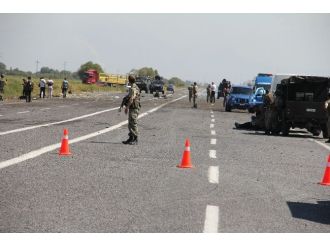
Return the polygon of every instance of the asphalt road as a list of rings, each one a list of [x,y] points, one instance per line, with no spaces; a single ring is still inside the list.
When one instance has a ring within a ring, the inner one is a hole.
[[[24,102],[0,103],[0,232],[291,232],[330,232],[330,187],[317,185],[322,179],[330,147],[319,137],[313,137],[305,131],[294,131],[289,137],[267,136],[260,132],[233,129],[235,121],[246,122],[252,115],[242,111],[224,112],[221,100],[217,100],[215,105],[206,104],[204,94],[199,97],[197,109],[192,108],[188,101],[187,93],[184,89],[166,98],[156,98],[144,94],[139,122],[140,137],[138,146],[123,145],[121,141],[127,139],[127,116],[116,109],[120,104],[123,94],[103,94],[80,98],[38,100],[28,104]],[[52,145],[60,143],[64,128],[69,129],[69,139],[77,141],[69,146],[73,156],[59,157],[57,148],[48,148]],[[176,166],[181,162],[186,137],[190,139],[193,169],[180,169]],[[77,139],[84,136],[83,140]]]

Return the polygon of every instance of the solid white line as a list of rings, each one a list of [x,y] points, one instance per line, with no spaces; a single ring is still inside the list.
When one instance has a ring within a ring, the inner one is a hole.
[[[216,135],[216,134],[215,130],[211,130],[211,135]]]
[[[210,144],[212,145],[216,145],[217,139],[211,139]]]
[[[215,122],[215,119],[211,119],[211,122]]]
[[[208,174],[209,182],[212,183],[219,183],[219,167],[217,166],[210,166],[208,170]]]
[[[210,128],[214,128],[214,124],[210,124]]]
[[[31,111],[25,111],[21,112],[17,112],[17,114],[22,114],[30,112]]]
[[[209,150],[209,154],[210,158],[216,158],[216,150]]]
[[[219,206],[207,205],[206,210],[206,215],[204,224],[204,228],[203,232],[206,233],[217,233],[218,231],[219,212]]]
[[[318,144],[326,149],[330,151],[330,147],[324,143],[320,142],[321,141],[314,140],[310,138],[307,140],[309,140]]]
[[[211,115],[211,118],[214,118],[214,115]]]
[[[45,127],[59,124],[73,121],[89,117],[93,116],[107,112],[115,110],[118,110],[118,107],[114,108],[113,108],[88,114],[73,118],[56,122],[32,126],[27,127],[18,129],[11,130],[3,132],[0,132],[0,136],[10,134],[24,131],[38,128],[43,127]]]
[[[61,144],[62,143],[55,143],[57,144],[50,145],[37,150],[35,150],[12,159],[0,162],[0,169],[19,163],[24,161],[30,159],[34,158],[43,154],[54,150],[59,148]],[[71,144],[75,143],[106,133],[115,130],[128,123],[128,121],[126,120],[110,127],[96,132],[79,137],[68,142]],[[140,118],[144,117],[153,112],[169,104],[179,100],[187,96],[183,96],[179,98],[163,104],[159,106],[141,114],[138,118]]]

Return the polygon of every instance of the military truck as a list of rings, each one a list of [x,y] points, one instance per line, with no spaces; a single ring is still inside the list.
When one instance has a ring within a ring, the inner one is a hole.
[[[159,94],[161,91],[163,95],[165,93],[164,88],[164,82],[161,78],[160,76],[155,76],[155,78],[151,83],[149,86],[149,90],[151,94],[156,93],[156,95],[160,95]]]
[[[143,91],[145,91],[145,93],[149,93],[149,89],[150,81],[151,81],[149,77],[136,77],[136,83],[139,88],[140,92]]]
[[[273,96],[269,97],[269,102],[265,102],[265,120],[266,134],[272,133],[277,135],[281,132],[283,136],[289,135],[290,128],[297,128],[306,129],[315,136],[318,136],[322,130],[323,138],[328,138],[327,123],[327,112],[325,108],[325,102],[327,99],[330,83],[330,78],[326,77],[306,76],[292,76],[286,79],[282,79],[280,83],[276,85],[276,89]]]

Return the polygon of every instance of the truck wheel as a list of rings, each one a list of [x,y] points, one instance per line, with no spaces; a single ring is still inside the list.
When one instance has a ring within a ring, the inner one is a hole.
[[[281,129],[283,137],[284,136],[288,136],[289,135],[290,127],[284,120],[282,123]]]
[[[327,124],[323,124],[321,125],[322,135],[324,139],[325,139],[329,138],[328,127],[327,129]]]

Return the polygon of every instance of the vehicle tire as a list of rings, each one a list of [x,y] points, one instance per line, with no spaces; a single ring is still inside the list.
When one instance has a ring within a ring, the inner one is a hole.
[[[312,134],[314,136],[319,136],[321,132],[322,131],[317,129],[313,131]]]
[[[225,110],[227,112],[231,112],[231,107],[230,107],[226,105]]]
[[[255,113],[255,112],[254,108],[248,108],[248,112],[251,113]]]
[[[328,127],[327,129],[327,124],[321,124],[322,135],[324,139],[325,139],[329,138]]]

